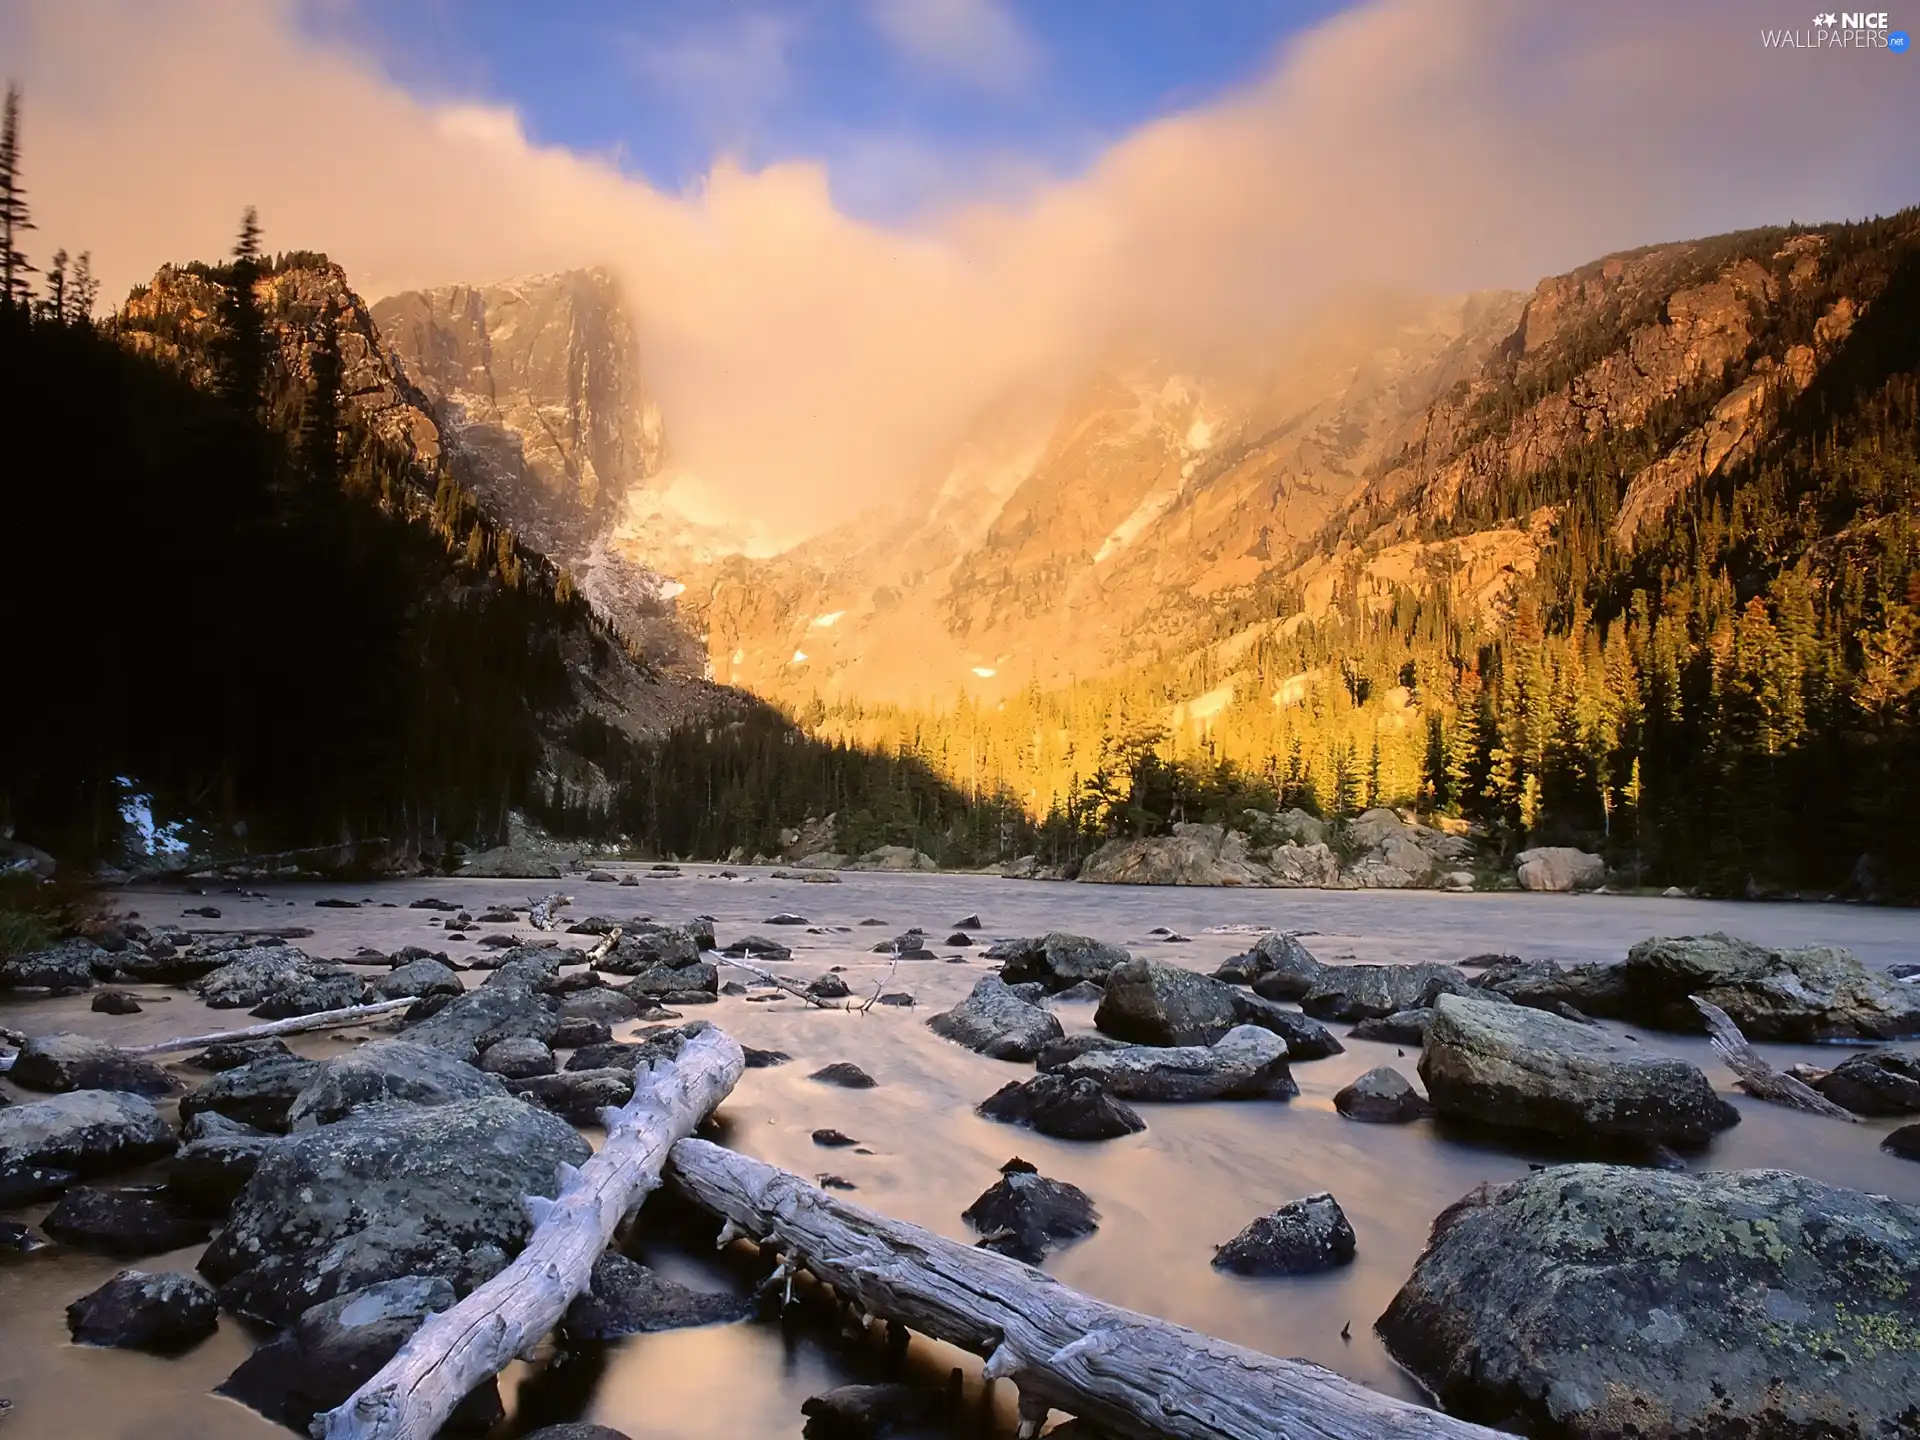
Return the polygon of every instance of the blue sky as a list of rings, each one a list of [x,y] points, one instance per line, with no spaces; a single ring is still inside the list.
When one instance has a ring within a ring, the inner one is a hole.
[[[874,218],[896,218],[954,195],[976,196],[1079,170],[1119,135],[1154,117],[1200,104],[1260,72],[1286,37],[1343,7],[1329,0],[691,0],[318,0],[306,14],[312,28],[343,36],[376,56],[391,76],[419,94],[509,103],[536,140],[617,157],[624,167],[671,191],[694,184],[722,151],[756,167],[792,157],[825,160],[841,207]]]

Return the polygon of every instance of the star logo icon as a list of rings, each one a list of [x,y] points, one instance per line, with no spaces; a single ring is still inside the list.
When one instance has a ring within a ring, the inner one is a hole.
[[[1812,23],[1819,27],[1831,27],[1837,24],[1837,16],[1832,12],[1824,12],[1813,17]]]

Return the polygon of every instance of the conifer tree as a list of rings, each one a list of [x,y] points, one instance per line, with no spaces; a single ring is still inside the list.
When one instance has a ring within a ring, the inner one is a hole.
[[[260,231],[256,207],[245,207],[231,264],[225,269],[222,306],[223,350],[221,357],[221,389],[227,400],[237,408],[253,413],[260,407],[265,365],[265,334],[255,287],[260,277]]]
[[[4,111],[0,113],[0,304],[26,306],[31,303],[31,289],[27,277],[35,270],[19,247],[23,232],[34,228],[20,175],[19,109],[20,93],[17,86],[10,84],[5,95]]]
[[[53,255],[46,273],[46,294],[38,304],[37,309],[41,317],[57,323],[64,323],[67,317],[68,292],[67,253],[64,249],[57,249]]]
[[[74,259],[72,270],[67,281],[67,300],[65,308],[69,322],[77,324],[91,324],[92,310],[98,298],[98,281],[92,274],[90,251],[83,251]]]

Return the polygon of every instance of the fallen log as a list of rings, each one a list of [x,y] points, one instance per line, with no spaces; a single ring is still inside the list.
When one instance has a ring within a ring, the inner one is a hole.
[[[404,997],[266,1022],[243,1028],[183,1037],[140,1046],[123,1047],[125,1053],[140,1055],[160,1054],[224,1043],[259,1039],[354,1024],[411,1007],[418,1002],[417,997]]]
[[[560,909],[572,903],[572,897],[556,892],[542,898],[529,900],[529,924],[534,929],[544,931],[552,927]]]
[[[745,961],[714,952],[719,962],[747,972],[767,983],[792,995],[817,1008],[826,1009],[843,1009],[852,1007],[834,1004],[812,994],[796,982]]]
[[[1713,1047],[1736,1077],[1737,1086],[1750,1095],[1789,1107],[1855,1123],[1859,1118],[1798,1079],[1773,1067],[1756,1052],[1727,1012],[1695,995],[1689,999],[1704,1019]]]
[[[1082,1417],[1101,1432],[1130,1440],[1376,1440],[1383,1436],[1459,1440],[1489,1440],[1500,1433],[1368,1389],[1309,1362],[1271,1357],[1079,1294],[1038,1270],[988,1250],[976,1249],[839,1199],[782,1170],[703,1141],[687,1139],[672,1147],[673,1181],[689,1198],[726,1220],[721,1241],[743,1236],[779,1246],[784,1267],[804,1267],[864,1312],[986,1356],[985,1377],[1013,1379],[1020,1393],[1021,1437],[1036,1436],[1051,1407]]]
[[[553,1200],[527,1198],[536,1229],[520,1257],[449,1310],[430,1316],[381,1370],[338,1407],[315,1417],[310,1432],[321,1440],[430,1440],[466,1394],[543,1339],[589,1282],[593,1265],[605,1251],[623,1217],[658,1186],[671,1143],[691,1133],[729,1093],[744,1071],[744,1050],[724,1032],[711,1027],[688,1038],[677,1057],[650,1070],[636,1068],[634,1096],[626,1105],[604,1112],[607,1134],[603,1147],[577,1171],[563,1165],[560,1194]]]
[[[309,938],[316,932],[310,927],[299,925],[282,926],[242,927],[220,927],[184,929],[179,932],[196,938],[215,937],[234,937],[246,939],[270,939],[289,940]]]

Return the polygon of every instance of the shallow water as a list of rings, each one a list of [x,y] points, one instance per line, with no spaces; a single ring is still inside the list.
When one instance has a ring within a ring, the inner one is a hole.
[[[1102,1214],[1098,1233],[1053,1255],[1044,1268],[1084,1291],[1275,1354],[1303,1356],[1379,1389],[1417,1398],[1370,1329],[1413,1265],[1434,1215],[1482,1182],[1511,1180],[1548,1155],[1524,1146],[1415,1126],[1358,1126],[1333,1112],[1333,1093],[1367,1068],[1391,1062],[1412,1078],[1418,1053],[1350,1039],[1346,1054],[1294,1067],[1302,1093],[1294,1102],[1142,1107],[1144,1134],[1096,1144],[1061,1142],[978,1118],[972,1105],[1032,1068],[986,1060],[933,1037],[923,1021],[964,994],[985,969],[977,948],[932,947],[963,962],[890,962],[867,948],[916,923],[937,943],[968,912],[982,915],[985,938],[1068,929],[1124,944],[1138,953],[1206,970],[1250,943],[1250,933],[1207,933],[1216,927],[1299,928],[1322,961],[1452,961],[1484,950],[1571,961],[1614,958],[1645,936],[1723,930],[1774,944],[1841,943],[1877,966],[1920,959],[1920,914],[1845,906],[1740,904],[1624,897],[1247,891],[1074,886],[967,876],[851,876],[827,886],[691,865],[677,878],[644,877],[639,888],[571,881],[575,914],[715,916],[721,942],[759,932],[793,946],[796,958],[774,968],[806,980],[838,964],[858,995],[880,984],[914,993],[918,1007],[849,1013],[731,999],[684,1012],[721,1023],[745,1043],[790,1051],[792,1064],[749,1072],[721,1111],[727,1144],[808,1176],[834,1172],[857,1184],[849,1199],[964,1241],[973,1239],[959,1215],[1015,1153],[1089,1192]],[[798,1319],[633,1337],[595,1358],[514,1366],[505,1379],[509,1436],[564,1419],[593,1419],[641,1440],[798,1436],[802,1400],[826,1387],[885,1374],[885,1346]],[[9,1436],[224,1440],[287,1433],[210,1392],[254,1342],[233,1319],[187,1356],[170,1360],[69,1345],[62,1310],[124,1265],[51,1245],[24,1257],[0,1251],[0,1395],[15,1401]],[[315,956],[349,958],[358,946],[465,949],[405,904],[429,893],[479,911],[550,888],[537,882],[435,880],[356,886],[263,885],[268,897],[144,891],[123,899],[149,923],[180,920],[183,907],[216,904],[221,920],[184,919],[201,928],[298,923],[317,933],[296,943]],[[1735,1092],[1704,1040],[1643,1033],[1645,1043],[1698,1062],[1742,1111],[1743,1122],[1688,1162],[1699,1169],[1778,1166],[1920,1204],[1920,1168],[1876,1148],[1893,1120],[1846,1125],[1755,1102]],[[1212,1271],[1212,1248],[1274,1205],[1323,1188],[1336,1194],[1359,1236],[1355,1264],[1324,1276],[1253,1280]],[[0,1024],[33,1032],[69,1029],[133,1044],[249,1024],[241,1012],[208,1010],[186,992],[135,986],[156,1003],[128,1018],[92,1014],[88,998],[0,1002]],[[687,1243],[648,1213],[632,1249],[676,1278],[717,1288],[747,1283],[748,1273]],[[1011,1434],[1011,1397],[970,1386],[949,1434]],[[807,1081],[806,1073],[838,1059],[858,1062],[881,1082],[873,1091],[847,1091]],[[972,1358],[916,1339],[907,1364],[933,1384]],[[811,1130],[839,1127],[874,1153],[816,1148]],[[818,934],[762,922],[787,909],[846,932]],[[295,1038],[296,1049],[324,1057],[356,1042],[340,1034]],[[1833,1050],[1768,1045],[1774,1061],[1833,1060]],[[191,1269],[195,1251],[137,1261],[146,1270]],[[1059,1006],[1068,1030],[1091,1028],[1092,1006]],[[323,894],[374,901],[358,911],[314,908]],[[1190,944],[1149,939],[1154,925],[1185,932]]]

